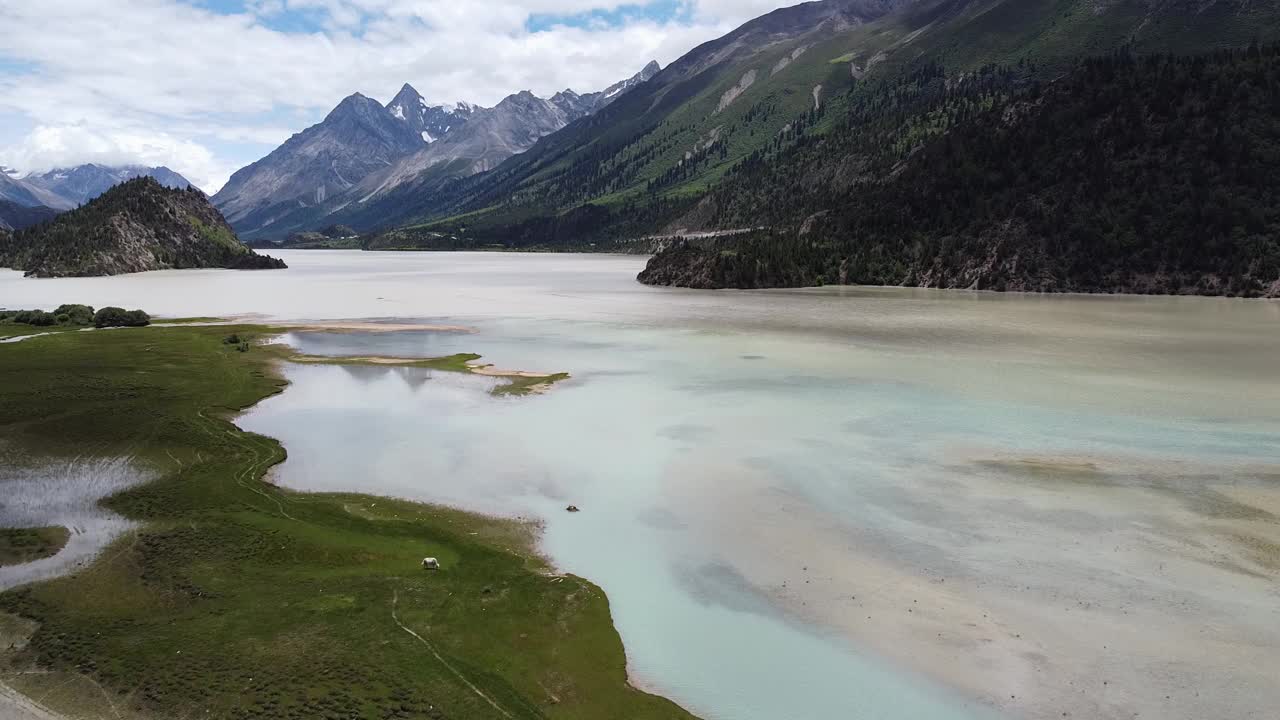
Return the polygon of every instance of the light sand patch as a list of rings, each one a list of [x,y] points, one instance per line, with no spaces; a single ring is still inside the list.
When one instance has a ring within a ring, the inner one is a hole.
[[[444,372],[459,372],[493,378],[508,379],[509,384],[494,389],[494,394],[513,394],[517,395],[534,394],[547,394],[556,383],[570,377],[567,373],[556,374],[504,369],[474,361],[478,356],[472,354],[435,358],[416,358],[381,356],[321,356],[296,354],[288,357],[291,362],[303,364],[346,365],[372,365],[392,367],[413,367],[437,370]],[[543,380],[544,382],[526,382],[532,380]]]
[[[1108,473],[1114,466],[1141,467],[1143,459],[1024,457],[994,467],[975,462],[972,473],[939,473],[931,466],[905,468],[892,489],[868,485],[864,511],[850,516],[827,512],[823,503],[795,494],[761,469],[690,454],[669,474],[682,480],[669,491],[684,501],[681,519],[717,559],[731,565],[784,614],[831,629],[860,648],[937,679],[1001,711],[1032,719],[1157,717],[1167,720],[1267,717],[1280,700],[1280,568],[1270,563],[1280,525],[1264,513],[1208,514],[1199,502],[1194,481],[1209,470],[1172,462],[1158,466],[1181,471],[1164,482],[1146,475],[1138,482]],[[1230,500],[1244,503],[1258,492],[1232,493]]]
[[[373,320],[332,320],[280,321],[260,315],[238,315],[220,319],[214,319],[191,322],[166,322],[161,318],[152,323],[152,327],[189,327],[242,325],[246,324],[259,325],[267,325],[274,328],[296,332],[366,333],[425,332],[474,333],[475,328],[457,325],[412,323],[400,322],[385,322]]]
[[[365,333],[422,332],[475,333],[474,329],[466,326],[429,324],[401,323],[387,323],[372,321],[307,321],[309,322],[285,323],[274,322],[268,323],[273,327],[289,329],[296,332],[358,332]]]
[[[472,374],[494,377],[546,378],[551,378],[553,374],[525,371],[500,369],[488,364],[482,364],[468,363],[467,366]]]
[[[0,681],[0,716],[8,720],[64,720],[61,717],[4,683]]]
[[[1274,476],[1276,480],[1274,486],[1252,485],[1215,485],[1214,489],[1226,497],[1236,502],[1257,508],[1280,518],[1280,470],[1276,470]]]
[[[421,362],[425,359],[402,358],[379,356],[364,356],[340,357],[297,355],[288,357],[291,362],[308,364],[341,364],[345,363],[356,364],[368,364],[397,366],[402,365],[409,365],[417,362]]]

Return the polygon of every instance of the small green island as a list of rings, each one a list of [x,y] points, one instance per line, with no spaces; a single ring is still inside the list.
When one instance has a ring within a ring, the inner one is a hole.
[[[66,717],[143,718],[691,718],[687,711],[628,684],[625,655],[604,592],[583,578],[555,573],[536,552],[537,526],[532,522],[479,516],[451,509],[353,494],[298,494],[273,486],[264,478],[287,454],[276,440],[242,431],[231,421],[238,412],[286,388],[279,364],[309,359],[265,341],[282,330],[265,326],[168,323],[108,332],[80,332],[70,322],[41,327],[0,319],[0,340],[46,330],[50,334],[7,344],[0,354],[0,423],[3,461],[10,467],[92,456],[129,459],[149,480],[103,500],[100,505],[137,523],[92,562],[63,577],[0,592],[0,682]],[[0,531],[0,555],[6,560],[44,556],[57,551],[58,528]],[[473,355],[433,360],[399,360],[444,371],[482,372]],[[563,377],[510,378],[517,394]],[[398,359],[369,358],[342,361],[389,365]],[[424,570],[424,557],[438,558],[440,570]]]

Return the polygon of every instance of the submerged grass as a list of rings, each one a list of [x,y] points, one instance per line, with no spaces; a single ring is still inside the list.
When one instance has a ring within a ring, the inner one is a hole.
[[[70,531],[66,527],[53,526],[34,528],[0,528],[0,566],[21,564],[52,556],[65,546],[70,536]]]
[[[581,577],[548,575],[533,550],[534,529],[525,524],[399,501],[353,495],[301,495],[262,482],[266,470],[286,457],[278,441],[242,431],[228,420],[238,411],[282,389],[278,349],[225,344],[227,333],[269,335],[269,328],[186,326],[53,335],[0,348],[0,432],[23,452],[58,459],[77,456],[128,457],[155,470],[158,480],[107,499],[105,505],[141,523],[140,528],[108,549],[98,561],[71,576],[0,594],[0,610],[40,623],[27,643],[8,652],[7,668],[41,668],[54,683],[70,672],[122,717],[304,718],[689,718],[678,706],[627,685],[623,650],[602,591]],[[444,569],[431,573],[420,568],[423,556],[439,557]],[[20,684],[36,691],[42,675],[25,675]]]

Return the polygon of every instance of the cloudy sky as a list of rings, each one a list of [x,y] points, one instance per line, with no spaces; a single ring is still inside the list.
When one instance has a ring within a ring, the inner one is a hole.
[[[494,104],[506,95],[526,88],[544,96],[564,88],[593,91],[636,73],[651,59],[666,65],[699,43],[721,35],[753,17],[797,0],[396,0],[2,0],[0,12],[0,164],[26,173],[85,162],[166,164],[213,193],[234,170],[261,157],[292,134],[322,119],[343,97],[357,91],[386,102],[408,81],[432,102]]]

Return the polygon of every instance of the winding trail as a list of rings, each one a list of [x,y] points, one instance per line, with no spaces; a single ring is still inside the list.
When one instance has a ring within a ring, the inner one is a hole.
[[[444,659],[432,644],[417,633],[406,626],[399,620],[397,612],[398,600],[398,591],[394,591],[391,613],[393,620],[398,627],[422,643],[439,662],[477,695],[505,717],[511,718],[514,717],[471,682],[459,671]]]

